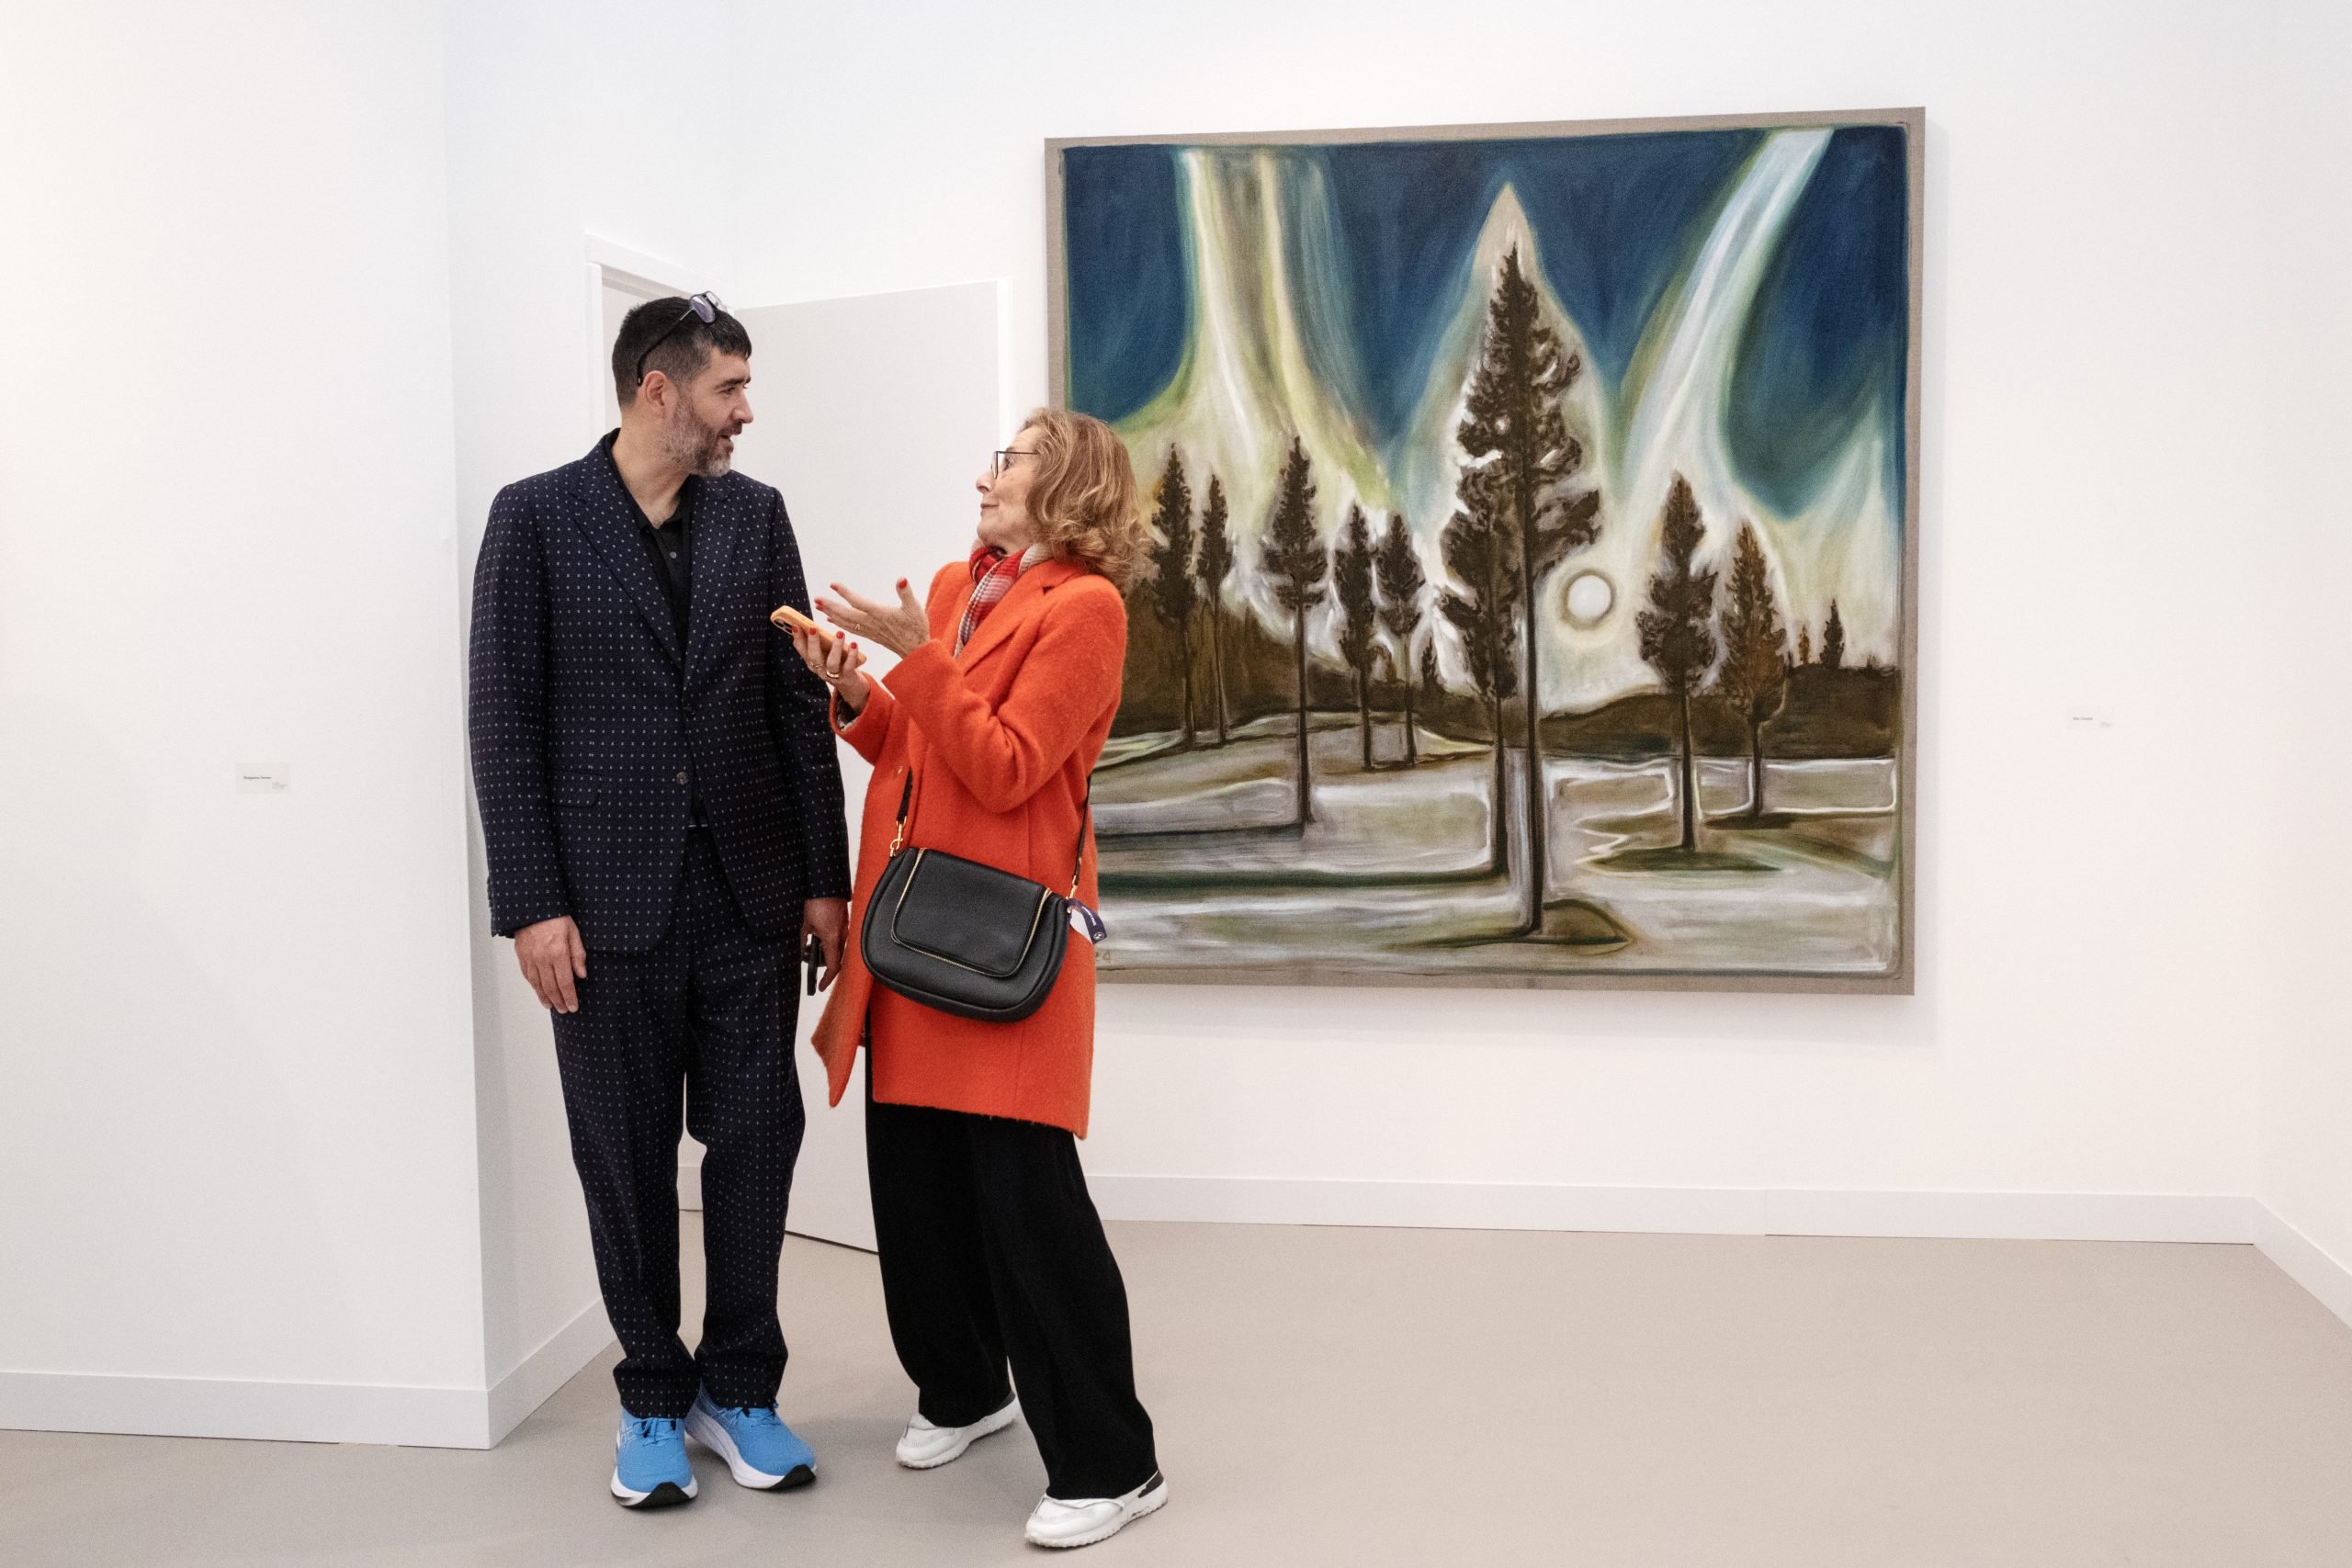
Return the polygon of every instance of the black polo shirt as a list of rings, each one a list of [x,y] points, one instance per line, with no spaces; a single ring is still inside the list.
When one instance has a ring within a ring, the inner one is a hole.
[[[686,644],[690,626],[692,516],[699,484],[698,477],[689,476],[679,489],[673,515],[658,527],[648,518],[622,479],[612,456],[615,436],[607,436],[601,447],[638,525],[639,536],[650,560],[671,610],[681,650]]]
[[[699,486],[699,477],[690,475],[680,487],[672,516],[658,527],[650,520],[628,490],[611,454],[616,433],[604,441],[602,450],[638,526],[638,536],[648,553],[672,614],[682,658],[689,637],[691,602],[691,522]],[[707,824],[706,810],[697,785],[689,803],[689,820],[698,828]]]

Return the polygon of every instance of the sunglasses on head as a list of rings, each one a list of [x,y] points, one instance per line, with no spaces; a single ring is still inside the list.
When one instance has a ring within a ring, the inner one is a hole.
[[[645,362],[650,354],[690,318],[699,319],[705,325],[711,325],[726,308],[714,292],[707,291],[687,298],[685,309],[668,323],[661,333],[648,343],[636,362],[635,379],[641,384],[645,374]]]

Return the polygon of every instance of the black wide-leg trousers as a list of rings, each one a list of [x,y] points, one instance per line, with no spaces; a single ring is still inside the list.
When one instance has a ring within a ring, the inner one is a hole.
[[[554,1014],[555,1041],[575,1166],[583,1188],[602,1296],[625,1355],[614,1372],[623,1407],[633,1416],[681,1417],[693,1403],[698,1381],[722,1406],[773,1404],[787,1355],[777,1314],[778,1264],[790,1183],[806,1122],[794,1053],[797,997],[794,962],[783,942],[754,936],[739,916],[707,832],[691,831],[675,916],[662,942],[643,953],[589,953],[576,1014]],[[701,1171],[707,1301],[698,1350],[690,1355],[680,1338],[677,1172],[681,1123],[707,1146]]]
[[[1042,1124],[875,1101],[868,1091],[867,1158],[888,1320],[899,1358],[919,1391],[919,1413],[937,1426],[967,1426],[1001,1408],[1012,1394],[1007,1366],[1046,1469],[1048,1495],[1069,1500],[1118,1495],[1145,1483],[1157,1470],[1151,1421],[1136,1394],[1127,1299],[1120,1272],[1088,1191],[1071,1133]]]

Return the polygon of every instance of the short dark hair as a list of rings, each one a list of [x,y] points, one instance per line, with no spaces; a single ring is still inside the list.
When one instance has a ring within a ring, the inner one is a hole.
[[[702,321],[684,297],[664,297],[637,305],[624,319],[614,344],[612,365],[617,400],[624,409],[633,403],[641,378],[638,367],[642,357],[644,374],[662,371],[674,383],[684,384],[702,372],[714,351],[748,357],[752,352],[752,339],[739,320],[720,310],[712,322]]]

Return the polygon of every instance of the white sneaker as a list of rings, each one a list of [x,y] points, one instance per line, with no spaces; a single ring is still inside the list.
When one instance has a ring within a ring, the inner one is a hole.
[[[945,1427],[933,1425],[918,1413],[897,1445],[896,1457],[898,1464],[910,1469],[925,1470],[942,1466],[960,1457],[975,1440],[1005,1428],[1020,1417],[1017,1396],[997,1411],[968,1426]]]
[[[1131,1522],[1160,1508],[1168,1499],[1168,1487],[1163,1476],[1156,1471],[1143,1485],[1118,1497],[1069,1501],[1045,1496],[1028,1520],[1025,1535],[1030,1543],[1047,1548],[1072,1548],[1087,1546],[1109,1538]]]

